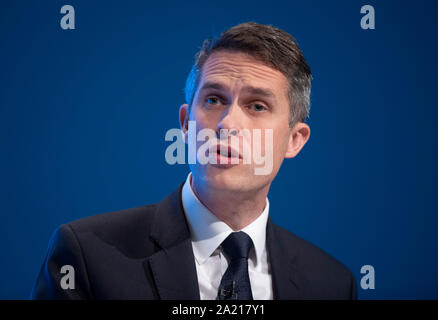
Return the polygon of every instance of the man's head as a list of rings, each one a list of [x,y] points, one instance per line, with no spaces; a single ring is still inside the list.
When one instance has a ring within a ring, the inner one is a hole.
[[[246,130],[250,132],[249,136],[240,135],[238,151],[241,155],[245,153],[242,146],[249,141],[252,155],[256,155],[255,144],[257,140],[253,133],[257,130],[261,130],[260,150],[266,156],[267,151],[271,146],[272,169],[265,175],[254,175],[255,163],[243,164],[241,160],[237,165],[203,165],[198,163],[190,166],[197,185],[211,189],[238,192],[251,192],[264,189],[268,190],[279,169],[284,158],[292,158],[300,151],[309,137],[310,129],[304,122],[309,113],[311,76],[310,70],[294,38],[282,30],[269,26],[252,23],[245,23],[227,30],[215,40],[206,40],[202,48],[196,56],[195,63],[188,77],[186,85],[186,103],[180,107],[180,119],[182,130],[187,132],[189,120],[196,121],[197,132],[203,129],[210,129],[217,133],[218,139],[220,130],[235,130],[240,133]],[[266,140],[268,130],[272,132],[272,141]]]

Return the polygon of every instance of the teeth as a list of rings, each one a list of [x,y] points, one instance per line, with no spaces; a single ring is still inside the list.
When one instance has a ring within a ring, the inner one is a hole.
[[[226,157],[228,157],[229,156],[228,151],[229,150],[222,150],[222,147],[220,150],[220,154]]]

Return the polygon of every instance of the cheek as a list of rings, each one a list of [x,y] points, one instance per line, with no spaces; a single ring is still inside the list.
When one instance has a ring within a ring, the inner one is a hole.
[[[275,156],[277,159],[282,161],[288,149],[289,141],[289,131],[288,129],[286,133],[284,130],[276,130],[278,131],[274,131],[274,144],[273,148]]]
[[[195,121],[196,121],[196,125],[198,129],[209,128],[216,128],[212,125],[214,125],[214,118],[210,115],[208,115],[201,107],[195,106],[190,115],[190,120]]]

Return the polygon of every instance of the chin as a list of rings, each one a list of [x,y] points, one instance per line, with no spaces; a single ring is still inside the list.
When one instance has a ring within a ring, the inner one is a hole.
[[[214,190],[238,192],[247,192],[259,189],[265,185],[266,185],[266,177],[256,176],[253,173],[253,167],[238,165],[237,166],[226,168],[220,168],[212,166],[202,172],[203,176],[201,179],[205,185]]]

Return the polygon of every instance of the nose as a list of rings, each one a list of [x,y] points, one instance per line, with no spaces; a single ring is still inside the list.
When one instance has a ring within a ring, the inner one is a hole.
[[[242,111],[238,105],[237,102],[233,102],[229,107],[225,109],[219,122],[217,126],[217,134],[220,138],[220,131],[226,129],[229,135],[237,135],[242,128],[243,120],[243,116]]]

